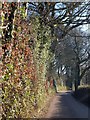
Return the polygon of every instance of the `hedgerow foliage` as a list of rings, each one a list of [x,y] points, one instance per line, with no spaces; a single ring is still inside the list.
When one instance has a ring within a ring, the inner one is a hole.
[[[49,64],[50,63],[52,54],[51,54],[49,49],[51,42],[51,38],[50,29],[49,27],[44,25],[43,23],[42,27],[39,20],[39,17],[35,17],[28,22],[26,19],[25,7],[24,6],[20,7],[17,3],[4,3],[2,7],[3,7],[1,14],[2,25],[2,46],[2,81],[1,79],[2,87],[2,108],[1,110],[3,119],[4,118],[17,118],[21,117],[26,118],[35,117],[37,110],[38,112],[44,103],[48,94],[51,93],[50,86],[49,82],[47,81],[48,77],[47,75]],[[5,25],[7,27],[3,28]]]

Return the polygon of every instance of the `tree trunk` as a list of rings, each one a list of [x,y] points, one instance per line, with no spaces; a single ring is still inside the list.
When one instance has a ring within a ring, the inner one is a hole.
[[[79,87],[80,83],[80,67],[78,63],[77,66],[77,79],[78,83],[77,83]]]
[[[75,79],[74,88],[75,86],[75,91],[77,91],[78,87],[78,83]]]
[[[58,76],[60,79],[59,67],[58,68]]]
[[[80,85],[80,67],[78,63],[76,65],[76,70],[75,81],[74,86],[75,84],[75,92],[77,90],[79,85]]]

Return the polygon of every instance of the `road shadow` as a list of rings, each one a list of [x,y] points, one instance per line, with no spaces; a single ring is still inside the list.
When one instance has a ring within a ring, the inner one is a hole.
[[[80,102],[81,102],[86,105],[90,108],[90,88],[89,87],[83,88],[85,87],[81,88],[80,88],[76,91],[72,93],[73,97],[79,101]]]
[[[79,118],[79,120],[83,118],[89,118],[86,116],[88,116],[88,112],[87,115],[83,115],[78,116],[76,113],[76,106],[78,110],[78,106],[77,101],[76,103],[74,99],[71,95],[71,91],[67,91],[67,92],[60,93],[59,91],[56,96],[56,97],[53,102],[53,106],[51,106],[51,109],[53,109],[51,113],[49,114],[51,114],[51,118],[64,118],[68,119],[71,118],[69,119],[73,118],[76,119],[74,118]],[[80,111],[82,112],[84,111]],[[81,114],[83,113],[79,113]]]

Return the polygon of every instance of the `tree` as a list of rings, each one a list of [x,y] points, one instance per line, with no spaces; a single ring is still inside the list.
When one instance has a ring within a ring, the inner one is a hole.
[[[56,46],[55,51],[56,65],[59,72],[58,71],[58,75],[61,71],[62,72],[62,73],[66,71],[66,76],[67,74],[68,79],[72,79],[70,77],[71,75],[75,76],[72,78],[75,79],[75,89],[77,89],[79,84],[80,84],[81,79],[83,78],[86,73],[90,68],[89,64],[88,63],[90,59],[90,55],[89,51],[90,45],[90,39],[88,38],[82,38],[82,36],[85,36],[80,34],[80,31],[76,30],[72,30],[74,31],[70,32],[61,42],[58,38],[57,44],[57,48]],[[63,69],[65,70],[62,70],[62,65],[64,67]],[[73,71],[74,73],[71,72]],[[79,32],[76,32],[77,31]],[[61,67],[61,70],[60,69]]]
[[[89,24],[90,22],[90,17],[89,8],[90,2],[83,2],[85,3],[81,2],[57,2],[59,3],[53,2],[47,2],[37,3],[29,2],[28,8],[29,10],[28,14],[31,16],[31,13],[38,15],[43,23],[49,25],[51,28],[51,32],[55,32],[52,30],[54,30],[54,26],[58,27],[62,32],[62,35],[59,37],[64,37],[68,32],[74,28],[84,24]],[[63,27],[60,27],[61,26]]]

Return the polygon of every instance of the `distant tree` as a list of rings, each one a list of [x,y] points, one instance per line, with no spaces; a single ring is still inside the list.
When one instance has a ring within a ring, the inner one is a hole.
[[[60,77],[60,73],[66,74],[68,79],[72,78],[72,76],[75,82],[75,89],[77,89],[80,84],[81,79],[83,78],[86,73],[90,68],[90,65],[88,63],[90,60],[90,39],[86,38],[83,38],[81,34],[78,32],[81,32],[77,30],[77,33],[76,30],[74,30],[70,32],[66,37],[62,39],[62,41],[58,39],[56,49],[55,47],[55,51],[56,65],[58,70],[58,74]]]

